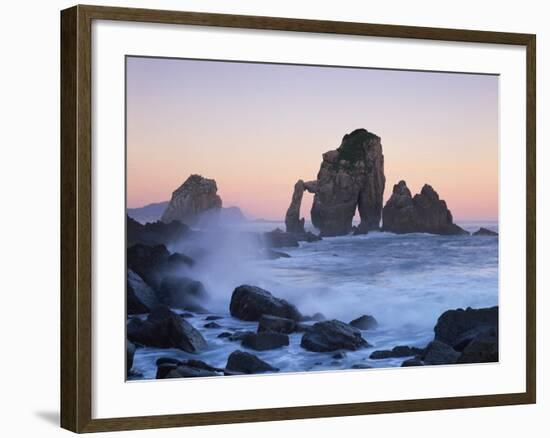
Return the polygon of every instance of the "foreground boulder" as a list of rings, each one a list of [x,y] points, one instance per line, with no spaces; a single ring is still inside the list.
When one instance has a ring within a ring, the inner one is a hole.
[[[186,181],[176,190],[173,193],[171,199],[160,220],[167,223],[176,220],[180,221],[188,225],[195,225],[200,219],[201,214],[210,210],[219,210],[222,206],[222,200],[217,194],[217,186],[215,180],[206,178],[195,174],[188,177]]]
[[[419,348],[406,346],[397,346],[390,350],[379,350],[375,351],[370,355],[369,359],[376,359],[399,358],[413,356],[422,354],[424,350]]]
[[[243,337],[241,345],[244,347],[260,351],[275,349],[290,345],[289,344],[289,339],[288,335],[281,333],[277,333],[268,331],[266,332],[255,333],[249,334]]]
[[[369,330],[378,327],[378,322],[373,316],[369,315],[362,315],[362,316],[356,319],[352,320],[349,324],[350,325],[361,330]]]
[[[127,314],[141,314],[150,312],[154,308],[159,305],[159,302],[157,296],[151,287],[146,284],[141,277],[132,270],[128,270],[127,273]]]
[[[163,278],[161,282],[158,295],[161,302],[167,306],[193,312],[199,312],[204,310],[203,306],[209,298],[208,294],[202,283],[184,276],[176,276],[172,275]]]
[[[413,197],[404,180],[400,182],[394,186],[392,195],[384,207],[382,212],[383,222],[382,230],[399,234],[408,233],[426,233],[446,235],[467,235],[469,233],[453,223],[453,217],[444,200],[440,200],[436,191],[430,186],[426,184],[422,188],[421,193]]]
[[[475,337],[463,350],[457,362],[460,363],[479,363],[498,362],[499,358],[498,343],[498,337],[495,332],[486,332],[488,333],[483,333]]]
[[[498,236],[498,233],[496,232],[483,227],[480,227],[479,230],[471,234],[474,236]]]
[[[127,216],[126,224],[127,247],[137,244],[143,244],[151,246],[162,244],[167,245],[181,240],[191,234],[191,232],[188,226],[178,221],[173,221],[169,223],[164,223],[160,221],[142,224]]]
[[[225,370],[211,366],[204,362],[199,360],[193,360],[193,359],[181,361],[169,358],[160,358],[157,362],[157,369],[156,378],[159,379],[176,378],[199,377],[208,377],[222,375]]]
[[[279,370],[252,354],[238,350],[232,352],[228,358],[226,369],[232,371],[247,374],[253,374],[267,372],[274,372]]]
[[[352,227],[352,220],[357,209],[361,219],[360,230],[374,230],[379,229],[385,183],[384,168],[384,161],[380,137],[364,129],[357,129],[344,136],[338,149],[324,153],[322,162],[318,174],[311,214],[313,225],[321,231],[321,236],[333,236],[350,234]]]
[[[276,298],[270,292],[255,286],[243,285],[236,288],[233,292],[230,303],[230,312],[232,316],[242,320],[251,321],[258,321],[264,315],[271,315],[294,320],[299,321],[302,316],[295,306],[282,299]]]
[[[128,248],[127,253],[127,267],[138,275],[150,286],[155,290],[159,289],[162,278],[167,274],[173,271],[178,271],[193,266],[194,262],[191,258],[179,253],[170,254],[165,245],[160,245],[150,246],[142,244],[137,244]]]
[[[498,306],[489,308],[473,309],[472,308],[451,310],[446,311],[440,316],[434,329],[435,335],[435,339],[448,345],[453,347],[456,351],[463,351],[470,342],[475,338],[481,335],[491,335],[498,336]]]
[[[430,365],[434,365],[455,364],[460,356],[461,354],[448,345],[440,341],[434,340],[428,344],[419,358],[424,364]]]
[[[207,346],[206,341],[198,330],[185,320],[165,306],[160,306],[152,310],[145,321],[135,317],[127,323],[127,336],[130,341],[141,345],[162,348],[177,348],[190,353],[195,353],[204,350]]]
[[[301,346],[307,350],[317,352],[329,352],[339,350],[355,350],[369,346],[367,341],[363,339],[359,330],[349,325],[337,320],[326,321],[318,322],[312,326],[310,330],[306,331],[302,337]]]
[[[270,315],[262,315],[259,320],[258,329],[258,333],[265,332],[274,332],[278,333],[289,334],[296,330],[297,325],[296,321],[291,319],[278,317]]]

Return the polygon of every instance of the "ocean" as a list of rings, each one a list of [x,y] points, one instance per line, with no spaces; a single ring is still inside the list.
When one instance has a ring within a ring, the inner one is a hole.
[[[268,260],[247,256],[250,242],[234,229],[214,235],[210,242],[187,242],[169,249],[183,252],[198,259],[197,268],[192,272],[194,277],[203,282],[212,298],[207,307],[211,312],[186,319],[201,332],[209,344],[207,351],[193,355],[174,349],[138,348],[134,360],[134,370],[141,374],[138,379],[155,379],[156,367],[155,362],[158,357],[193,358],[202,360],[216,367],[225,367],[228,355],[236,349],[246,350],[239,343],[217,338],[222,331],[256,330],[258,323],[241,321],[229,316],[229,302],[233,289],[243,283],[258,286],[296,305],[303,314],[321,313],[327,318],[348,322],[364,314],[373,315],[379,322],[379,328],[362,332],[363,337],[373,346],[353,352],[347,352],[343,359],[335,360],[330,353],[311,353],[300,347],[301,333],[290,334],[290,346],[268,351],[251,352],[284,372],[321,371],[348,369],[355,365],[378,367],[399,367],[403,359],[372,360],[368,358],[374,350],[390,349],[398,345],[423,347],[433,339],[433,329],[440,314],[449,309],[472,307],[477,308],[498,305],[498,237],[484,236],[441,236],[417,233],[403,235],[381,232],[372,232],[363,236],[334,237],[311,243],[301,242],[299,247],[279,249],[291,257]],[[284,224],[276,222],[250,222],[244,231],[269,231],[278,227],[284,230]],[[471,233],[483,226],[498,232],[498,222],[456,222]],[[216,321],[222,328],[204,329],[206,315],[218,315],[223,318]]]

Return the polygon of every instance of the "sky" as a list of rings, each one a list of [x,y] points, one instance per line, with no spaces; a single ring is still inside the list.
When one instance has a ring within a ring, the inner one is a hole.
[[[386,187],[383,200],[389,199],[394,183],[404,179],[412,193],[418,193],[424,183],[430,184],[446,202],[456,220],[496,220],[498,216],[498,76],[470,74],[274,64],[155,58],[127,57],[127,204],[130,208],[167,200],[189,175],[196,173],[215,180],[224,206],[239,206],[249,218],[283,219],[291,199],[294,184],[298,179],[315,180],[325,151],[338,148],[344,135],[358,128],[364,128],[381,137],[385,163]],[[312,195],[305,193],[301,214],[308,219]]]

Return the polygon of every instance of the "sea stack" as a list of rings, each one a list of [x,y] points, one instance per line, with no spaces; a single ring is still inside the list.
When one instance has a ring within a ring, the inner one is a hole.
[[[206,212],[212,213],[219,212],[222,206],[222,201],[219,195],[217,195],[217,186],[215,180],[205,178],[200,175],[195,174],[188,177],[187,179],[178,189],[173,192],[171,199],[162,216],[161,221],[167,223],[177,220],[190,225],[196,224],[199,220],[201,215]]]
[[[425,233],[448,235],[461,235],[469,233],[453,223],[453,217],[444,200],[440,199],[438,194],[430,185],[426,184],[422,188],[421,193],[412,197],[411,193],[407,186],[405,181],[399,181],[398,184],[394,185],[392,195],[384,207],[383,212],[383,223],[382,230],[399,234],[420,232]]]

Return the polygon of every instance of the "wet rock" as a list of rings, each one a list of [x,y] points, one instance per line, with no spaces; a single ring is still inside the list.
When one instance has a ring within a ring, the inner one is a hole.
[[[219,334],[218,334],[217,338],[229,338],[233,335],[232,334],[231,332],[223,332]]]
[[[206,324],[205,323],[204,328],[211,329],[217,329],[223,327],[218,324],[219,323],[214,322],[210,322]]]
[[[146,284],[141,277],[132,270],[127,270],[127,300],[126,304],[127,308],[127,314],[141,314],[150,312],[154,307],[158,306],[159,302],[157,296],[151,287]]]
[[[339,350],[356,350],[365,347],[369,345],[367,341],[363,339],[359,330],[349,325],[337,320],[326,321],[318,322],[312,326],[311,330],[304,333],[301,342],[301,346],[307,350],[317,352],[327,352]]]
[[[402,346],[397,346],[390,350],[379,350],[375,351],[370,355],[370,359],[377,359],[398,358],[411,356],[415,356],[423,353],[424,350],[416,347]]]
[[[260,351],[275,349],[290,345],[289,344],[289,339],[288,335],[282,333],[278,333],[267,331],[268,332],[253,333],[247,335],[243,337],[241,345],[244,347]]]
[[[153,246],[161,244],[165,245],[179,241],[191,234],[191,231],[188,226],[178,221],[173,221],[169,223],[157,222],[142,224],[127,216],[126,222],[127,240],[128,247],[138,244],[144,244],[149,246]]]
[[[399,234],[408,233],[428,233],[446,235],[468,235],[469,233],[453,223],[453,217],[444,200],[440,200],[436,191],[430,186],[426,184],[422,188],[421,193],[412,197],[410,191],[406,185],[405,181],[401,181],[394,186],[392,195],[384,207],[382,212],[383,220],[382,230]]]
[[[401,367],[402,367],[423,366],[424,364],[420,359],[416,358],[410,358],[412,359],[408,359],[402,362]]]
[[[238,341],[242,341],[246,336],[255,334],[255,332],[247,330],[238,330],[230,335],[228,338],[229,341],[234,341],[232,342]]]
[[[357,209],[361,218],[360,229],[365,230],[379,229],[385,183],[384,170],[384,160],[380,138],[364,129],[358,129],[344,136],[338,149],[323,153],[323,160],[318,174],[311,214],[313,225],[321,231],[321,236],[333,236],[350,234],[352,228],[352,219]]]
[[[210,210],[219,210],[222,206],[222,200],[217,194],[217,186],[215,180],[206,178],[195,174],[188,177],[186,181],[176,190],[173,193],[169,203],[161,218],[161,222],[170,222],[176,220],[180,221],[188,225],[195,225],[200,219],[201,214]]]
[[[190,353],[195,353],[204,350],[207,346],[206,340],[202,336],[193,326],[173,312],[168,308],[164,306],[157,306],[148,316],[146,320],[142,320],[134,317],[127,323],[127,336],[130,341],[141,345],[162,348],[177,348]]]
[[[209,297],[202,283],[185,276],[170,275],[163,278],[160,283],[158,296],[160,301],[168,307],[198,312],[205,310],[203,306],[207,301]]]
[[[268,248],[272,248],[295,247],[299,246],[298,240],[295,235],[291,233],[285,232],[277,228],[273,231],[264,233],[265,242]]]
[[[157,379],[170,378],[203,377],[217,376],[224,372],[224,370],[211,366],[204,362],[199,360],[183,360],[185,361],[169,362],[163,362],[159,364],[157,360],[157,372],[156,377]]]
[[[435,340],[429,343],[419,358],[421,360],[428,365],[434,365],[455,364],[460,356],[461,354],[448,345],[439,341]]]
[[[496,232],[483,227],[480,227],[479,230],[471,234],[474,236],[498,236],[498,233]]]
[[[362,316],[350,322],[349,325],[350,325],[361,330],[369,330],[378,327],[378,323],[377,321],[373,316],[369,315],[362,315]]]
[[[285,300],[274,297],[271,293],[258,287],[247,285],[243,285],[236,288],[233,292],[230,303],[230,312],[232,316],[242,320],[251,321],[258,321],[262,315],[270,315],[300,321],[301,315],[294,305],[290,304]]]
[[[132,368],[133,364],[134,357],[135,351],[135,345],[131,342],[127,340],[126,341],[126,363],[127,373],[129,373]]]
[[[270,315],[263,315],[259,320],[258,328],[258,332],[273,332],[287,334],[292,333],[296,328],[296,321],[286,318],[282,318]]]
[[[300,322],[299,321],[296,325],[295,331],[297,332],[304,333],[312,330],[313,329],[313,325]]]
[[[275,260],[281,258],[290,258],[292,257],[288,254],[280,251],[276,251],[269,249],[264,249],[263,253],[265,257],[266,258],[270,260]]]
[[[207,321],[213,321],[223,319],[223,317],[218,315],[210,315],[205,318],[203,318]]]
[[[443,342],[451,346],[457,351],[461,351],[475,338],[480,335],[495,333],[498,337],[498,306],[497,307],[474,309],[470,308],[464,309],[449,310],[445,312],[440,316],[434,329],[435,335],[435,340]]]
[[[340,360],[346,358],[346,353],[344,352],[338,352],[334,354],[331,357],[334,359]]]
[[[238,350],[232,352],[228,358],[226,369],[231,371],[240,372],[246,374],[253,374],[267,372],[274,372],[279,370],[252,354]]]
[[[498,339],[495,332],[482,333],[472,340],[464,349],[458,360],[458,363],[479,363],[498,362],[499,358]]]
[[[140,244],[136,244],[127,249],[127,267],[141,277],[149,286],[155,290],[159,289],[162,278],[168,273],[173,270],[178,270],[187,268],[193,265],[192,259],[181,254],[170,254],[164,245],[151,246]]]

